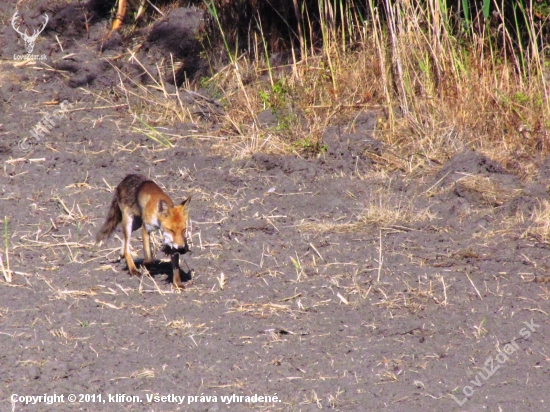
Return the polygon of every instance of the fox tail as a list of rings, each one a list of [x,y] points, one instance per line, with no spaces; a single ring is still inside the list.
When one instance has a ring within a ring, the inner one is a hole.
[[[115,193],[108,212],[106,219],[104,223],[98,232],[96,236],[96,244],[103,240],[109,237],[113,232],[116,228],[118,224],[122,221],[122,213],[118,204],[118,193]]]

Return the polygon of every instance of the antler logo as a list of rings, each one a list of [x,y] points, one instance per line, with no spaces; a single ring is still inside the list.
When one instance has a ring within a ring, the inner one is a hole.
[[[16,32],[20,34],[25,43],[26,50],[28,54],[32,54],[35,44],[35,42],[40,33],[44,30],[48,22],[49,18],[47,14],[43,15],[45,21],[40,29],[35,29],[32,35],[28,34],[26,28],[24,32],[20,31],[19,28],[21,25],[21,18],[16,10],[16,12],[11,19],[12,26]]]

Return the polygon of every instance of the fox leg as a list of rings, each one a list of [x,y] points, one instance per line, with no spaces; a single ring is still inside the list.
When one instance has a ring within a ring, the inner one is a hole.
[[[144,249],[144,265],[149,265],[153,263],[152,253],[151,252],[150,237],[149,233],[146,228],[144,224],[142,227],[143,251]]]
[[[179,262],[180,254],[176,252],[171,255],[171,259],[173,274],[173,284],[177,287],[183,289],[185,288],[184,284],[181,282],[181,278]]]
[[[127,265],[131,275],[139,276],[141,274],[136,267],[130,252],[130,239],[132,231],[133,217],[123,213],[122,225],[124,237],[123,254],[125,258]]]

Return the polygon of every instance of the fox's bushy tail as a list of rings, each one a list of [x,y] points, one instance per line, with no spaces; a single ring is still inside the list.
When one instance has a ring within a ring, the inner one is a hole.
[[[96,242],[98,243],[103,240],[109,237],[113,232],[116,228],[118,224],[122,221],[122,213],[119,207],[118,202],[118,193],[116,192],[111,203],[106,219],[104,223],[98,232],[96,236]]]

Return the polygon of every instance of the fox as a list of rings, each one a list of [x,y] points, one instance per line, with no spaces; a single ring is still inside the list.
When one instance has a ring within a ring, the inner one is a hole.
[[[158,230],[162,232],[165,253],[172,255],[172,265],[174,272],[173,281],[178,287],[182,287],[179,271],[179,253],[185,253],[189,250],[186,237],[188,219],[191,196],[183,200],[181,204],[175,205],[169,196],[155,183],[142,175],[136,174],[128,174],[117,187],[113,197],[104,223],[97,233],[96,238],[96,244],[109,238],[119,224],[122,225],[124,238],[120,256],[125,258],[130,274],[136,276],[140,275],[131,255],[130,250],[130,241],[131,233],[141,227],[142,232],[144,259],[143,263],[146,267],[153,263],[152,253],[150,241],[150,233]]]

